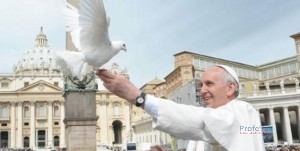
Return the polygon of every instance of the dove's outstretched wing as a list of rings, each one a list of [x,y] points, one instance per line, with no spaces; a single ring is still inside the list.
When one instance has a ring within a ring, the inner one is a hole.
[[[79,10],[67,2],[65,2],[65,7],[63,11],[65,17],[66,25],[66,30],[71,33],[72,41],[77,49],[80,51],[94,51],[100,47],[106,47],[111,45],[111,42],[109,38],[108,32],[108,28],[110,19],[106,14],[104,6],[102,0],[80,0],[80,5],[79,3],[80,8]],[[100,51],[105,50],[104,48]]]
[[[108,31],[109,22],[109,18],[106,14],[104,6],[102,0],[82,0],[80,1],[79,22],[79,26],[81,27],[80,36],[80,43],[82,51],[101,51],[104,56],[107,52],[105,51],[109,51],[108,48],[111,47],[111,42],[109,38]]]
[[[74,45],[79,51],[81,50],[80,41],[80,35],[81,27],[79,25],[79,16],[78,9],[64,0],[62,0],[62,4],[61,8],[65,22],[66,26],[66,31],[70,32],[72,39],[72,41]]]
[[[121,50],[126,50],[125,42],[119,41],[115,41],[111,42],[109,38],[108,29],[109,24],[110,20],[105,11],[104,5],[102,0],[80,0],[79,5],[79,10],[67,2],[65,2],[63,10],[67,26],[67,31],[71,32],[72,41],[79,52],[74,53],[64,52],[64,54],[58,55],[60,60],[59,62],[65,61],[63,64],[68,66],[72,74],[77,76],[82,77],[86,70],[88,64],[94,67],[94,69],[97,69],[107,62],[115,55]],[[74,60],[67,60],[72,58],[74,56]],[[68,57],[64,55],[69,55]]]

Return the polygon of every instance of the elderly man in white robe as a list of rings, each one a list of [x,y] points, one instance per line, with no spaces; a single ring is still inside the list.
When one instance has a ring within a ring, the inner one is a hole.
[[[129,102],[143,108],[146,112],[152,116],[153,120],[153,127],[157,129],[176,136],[177,137],[197,141],[199,140],[205,142],[204,146],[204,150],[213,151],[265,151],[264,147],[259,114],[249,103],[242,101],[236,99],[239,93],[239,80],[235,71],[230,67],[223,65],[217,65],[207,69],[202,75],[201,84],[201,95],[206,107],[197,107],[188,105],[178,104],[168,100],[155,97],[151,95],[143,93],[127,79],[121,75],[117,74],[111,73],[103,69],[98,70],[97,74],[102,80],[105,87],[113,93],[118,96],[125,99]]]

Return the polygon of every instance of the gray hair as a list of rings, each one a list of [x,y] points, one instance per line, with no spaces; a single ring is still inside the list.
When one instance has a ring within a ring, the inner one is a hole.
[[[221,76],[226,83],[231,84],[229,83],[234,83],[237,87],[234,93],[235,98],[237,98],[239,94],[239,85],[232,75],[230,74],[225,70],[221,73]]]

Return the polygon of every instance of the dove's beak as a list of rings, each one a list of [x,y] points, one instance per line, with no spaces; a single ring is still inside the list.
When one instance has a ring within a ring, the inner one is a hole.
[[[126,48],[122,50],[126,51],[124,52],[127,52],[127,49]]]

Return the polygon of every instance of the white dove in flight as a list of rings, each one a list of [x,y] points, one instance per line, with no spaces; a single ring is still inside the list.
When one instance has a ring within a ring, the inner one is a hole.
[[[107,62],[114,56],[122,50],[126,51],[126,44],[122,41],[111,41],[109,37],[108,30],[110,20],[105,11],[104,5],[102,0],[80,0],[79,5],[79,10],[64,0],[63,5],[63,11],[66,22],[66,30],[70,32],[72,38],[72,42],[79,51],[68,51],[68,50],[56,52],[56,61],[58,65],[62,68],[64,72],[69,73],[81,79],[86,72],[88,65],[93,66],[94,70],[98,70],[101,66]]]

